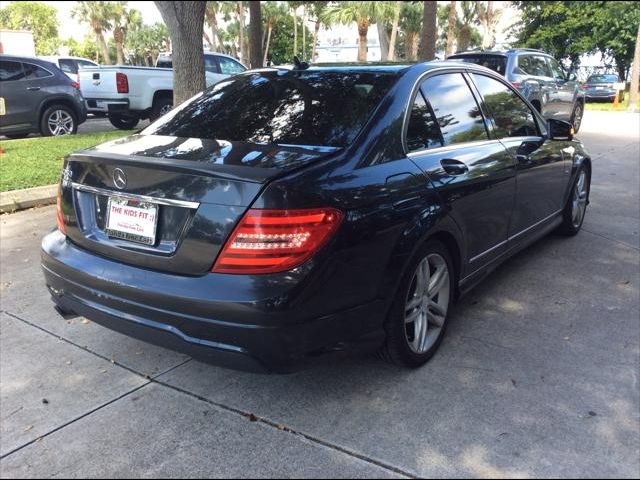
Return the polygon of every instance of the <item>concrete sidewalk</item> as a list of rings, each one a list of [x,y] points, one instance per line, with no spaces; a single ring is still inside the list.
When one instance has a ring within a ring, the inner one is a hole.
[[[640,477],[640,198],[640,115],[587,111],[580,136],[594,157],[592,197],[582,233],[572,238],[549,236],[506,263],[455,307],[449,331],[438,354],[421,370],[398,370],[374,358],[354,359],[284,376],[253,375],[205,365],[184,356],[125,337],[81,318],[63,319],[52,309],[39,267],[39,241],[55,224],[55,206],[0,216],[0,477],[9,477],[460,477]]]

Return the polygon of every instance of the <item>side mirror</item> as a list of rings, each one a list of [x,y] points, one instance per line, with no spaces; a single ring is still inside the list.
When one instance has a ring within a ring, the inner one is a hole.
[[[569,141],[573,140],[574,130],[573,126],[568,122],[560,120],[552,119],[548,119],[548,126],[549,136],[551,140],[556,140]]]

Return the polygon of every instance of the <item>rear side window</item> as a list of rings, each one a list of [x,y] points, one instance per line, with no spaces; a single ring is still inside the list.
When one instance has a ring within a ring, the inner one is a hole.
[[[443,146],[443,141],[435,116],[431,110],[431,108],[426,102],[421,92],[418,91],[412,108],[408,125],[406,140],[408,152]]]
[[[484,103],[493,119],[495,127],[496,136],[499,138],[529,136],[539,136],[539,131],[533,113],[526,103],[514,92],[508,87],[502,83],[496,80],[486,76],[473,73],[473,78],[484,100]]]
[[[217,57],[220,68],[220,73],[230,75],[234,75],[242,72],[247,69],[239,63],[229,58],[220,56]]]
[[[77,74],[78,72],[78,68],[74,60],[70,59],[59,59],[59,64],[60,68],[63,72],[73,74]]]
[[[204,58],[204,62],[205,70],[212,73],[220,73],[214,56],[210,55],[205,55]]]
[[[0,81],[12,81],[19,80],[24,78],[24,73],[22,64],[20,62],[8,61],[0,61]]]
[[[53,74],[41,67],[37,65],[25,63],[24,62],[23,66],[25,74],[25,79],[29,80],[33,80],[35,79],[49,77]]]
[[[83,68],[87,68],[94,67],[98,66],[95,63],[84,60],[78,60],[76,61],[80,69]]]
[[[544,77],[552,77],[551,72],[544,56],[533,55],[518,56],[518,63],[517,68],[521,74]]]
[[[490,69],[504,76],[506,70],[507,58],[501,55],[461,55],[457,57],[455,56],[449,58],[453,60],[480,65]]]
[[[423,82],[421,89],[432,109],[441,132],[442,140],[444,145],[483,140],[487,140],[488,136],[481,111],[468,85],[460,73],[453,73],[433,76]]]
[[[344,147],[352,143],[375,109],[397,79],[397,75],[389,72],[325,72],[308,70],[304,71],[272,71],[236,76],[218,83],[191,101],[174,110],[144,130],[144,134],[151,134],[269,144],[283,144],[317,146]]]

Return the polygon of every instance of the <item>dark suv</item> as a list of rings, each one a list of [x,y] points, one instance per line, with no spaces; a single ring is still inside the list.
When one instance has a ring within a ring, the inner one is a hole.
[[[68,76],[52,63],[37,58],[0,55],[0,108],[0,134],[12,138],[21,138],[33,133],[40,133],[44,136],[53,136],[76,133],[79,125],[87,119],[87,110],[77,82],[72,81]]]
[[[573,124],[575,132],[579,130],[583,116],[585,99],[575,75],[567,73],[555,58],[539,50],[531,49],[511,49],[505,52],[495,51],[472,51],[456,53],[446,59],[479,64],[491,69],[502,75],[518,89],[545,118],[569,121]]]

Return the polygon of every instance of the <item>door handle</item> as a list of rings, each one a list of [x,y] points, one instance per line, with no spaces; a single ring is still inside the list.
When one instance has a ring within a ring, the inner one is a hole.
[[[469,169],[468,169],[467,165],[462,162],[458,160],[452,159],[443,159],[440,163],[445,172],[450,175],[462,175],[467,173]]]
[[[41,87],[27,87],[27,90],[30,91],[37,91],[41,89]]]

